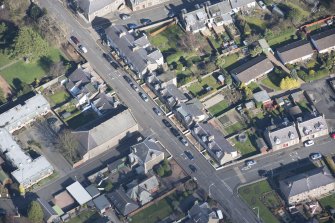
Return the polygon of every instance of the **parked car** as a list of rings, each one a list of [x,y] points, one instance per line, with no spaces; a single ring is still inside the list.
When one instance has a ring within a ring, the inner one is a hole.
[[[165,126],[169,128],[172,127],[172,126],[169,121],[168,121],[165,119],[162,120],[162,121]]]
[[[247,160],[246,163],[247,166],[252,166],[258,163],[254,160]]]
[[[129,23],[131,24],[129,24],[126,26],[130,29],[134,29],[137,28],[137,25],[135,24]]]
[[[189,145],[187,140],[185,138],[181,137],[180,136],[180,141],[186,146],[188,146]]]
[[[330,137],[331,135],[331,138],[335,139],[335,133],[331,133]]]
[[[314,141],[312,140],[308,140],[304,142],[304,146],[307,147],[314,145]]]
[[[259,1],[258,3],[259,5],[262,9],[266,9],[267,8],[263,1]]]
[[[127,83],[131,84],[132,82],[132,80],[126,75],[123,76],[123,77],[127,82]]]
[[[189,166],[190,170],[194,173],[197,172],[197,169],[194,165],[190,164]]]
[[[322,158],[322,154],[320,153],[314,153],[310,154],[310,159],[313,160],[317,160]]]
[[[86,49],[87,48],[82,45],[79,45],[78,48],[79,48],[81,52],[86,53],[89,51]]]
[[[103,53],[103,57],[110,63],[114,62],[113,61],[112,57],[108,54],[107,53]]]
[[[122,20],[126,20],[130,18],[131,16],[128,14],[121,14],[120,17]]]
[[[119,66],[116,62],[112,61],[110,64],[112,65],[114,69],[118,69],[119,67]]]
[[[162,114],[160,110],[158,108],[154,107],[153,110],[158,116],[161,116]]]
[[[170,130],[172,134],[176,137],[180,136],[180,134],[178,130],[172,127]]]
[[[81,42],[74,36],[71,36],[70,38],[73,42],[74,43],[77,45]]]
[[[153,22],[149,19],[142,19],[141,22],[143,25],[148,25],[152,23]]]
[[[135,91],[139,91],[139,89],[135,84],[131,83],[131,86]]]
[[[168,17],[171,18],[175,16],[175,13],[172,11],[171,10],[168,14]]]
[[[149,101],[147,95],[145,93],[141,92],[139,94],[143,101],[144,100],[146,102],[148,102]]]
[[[184,150],[185,155],[191,160],[194,160],[194,157],[191,151],[189,150],[185,151]]]

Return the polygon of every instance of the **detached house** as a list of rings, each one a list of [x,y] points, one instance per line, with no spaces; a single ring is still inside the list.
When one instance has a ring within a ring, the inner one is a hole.
[[[299,136],[296,127],[295,123],[286,121],[284,121],[284,122],[278,125],[268,127],[264,133],[264,137],[266,141],[272,150],[274,151],[285,148],[295,145],[299,143]]]
[[[206,30],[207,28],[206,24],[208,23],[208,19],[206,9],[203,7],[198,6],[200,5],[196,5],[196,10],[188,12],[187,13],[185,8],[181,15],[183,25],[186,31],[188,31],[194,33],[198,33],[198,32]]]
[[[96,17],[102,17],[106,15],[111,12],[117,11],[119,9],[123,6],[124,6],[125,2],[124,0],[78,0],[79,8],[82,10],[84,15],[86,19],[90,22]]]
[[[235,148],[231,146],[229,142],[225,139],[221,132],[216,129],[211,125],[208,123],[197,123],[193,128],[191,131],[192,134],[201,145],[210,155],[212,157],[221,165],[222,165],[235,159],[239,157],[239,155]]]
[[[215,211],[211,209],[208,203],[206,202],[205,202],[201,204],[200,205],[198,201],[196,201],[193,206],[188,212],[188,218],[186,221],[186,223],[218,223],[219,221],[219,219]]]
[[[299,133],[301,141],[303,142],[307,140],[317,138],[323,136],[325,136],[329,134],[328,128],[324,115],[312,114],[310,115],[306,115],[302,117],[297,118],[297,126]]]
[[[118,55],[128,64],[129,68],[137,74],[139,78],[142,78],[144,74],[152,72],[156,70],[159,66],[163,65],[164,61],[163,55],[159,49],[153,47],[150,43],[147,37],[144,33],[139,33],[132,30],[127,30],[125,26],[117,25],[112,25],[105,30],[106,34],[107,40],[108,45],[115,50]]]
[[[168,0],[126,0],[126,3],[129,8],[133,11],[136,11],[147,8],[163,3],[167,1]]]
[[[282,63],[285,64],[292,64],[306,60],[307,60],[313,57],[314,51],[309,41],[307,40],[299,40],[292,43],[286,45],[277,49],[276,51],[277,55]]]
[[[231,16],[232,10],[232,9],[228,0],[224,0],[222,1],[212,5],[206,6],[207,14],[208,12],[209,21],[209,25],[213,24],[217,26],[228,25],[234,22]]]
[[[315,48],[320,54],[327,53],[328,53],[335,50],[335,28],[329,30],[327,30],[311,36],[311,41]]]
[[[267,74],[271,72],[274,68],[273,64],[271,62],[266,56],[262,54],[262,55],[256,57],[248,61],[242,65],[232,70],[231,71],[232,76],[236,82],[241,82],[246,84],[247,85],[253,82],[257,81],[262,78]]]
[[[127,191],[127,196],[131,198],[133,201],[137,202],[142,206],[147,203],[151,201],[153,198],[153,194],[158,191],[159,187],[159,182],[156,176],[152,176],[139,183],[136,180],[127,185],[128,190]]]

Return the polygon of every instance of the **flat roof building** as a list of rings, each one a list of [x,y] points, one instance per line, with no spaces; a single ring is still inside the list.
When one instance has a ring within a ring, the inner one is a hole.
[[[85,190],[85,188],[77,181],[70,185],[71,186],[66,187],[66,189],[71,195],[78,203],[80,205],[82,205],[86,203],[91,200],[93,200],[92,199],[91,195]]]

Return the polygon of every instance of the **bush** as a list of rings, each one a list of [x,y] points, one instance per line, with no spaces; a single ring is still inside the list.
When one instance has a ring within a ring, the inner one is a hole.
[[[180,71],[182,71],[183,67],[184,66],[180,63],[178,63],[176,69]]]
[[[282,79],[280,83],[280,88],[283,89],[291,89],[295,88],[300,87],[300,84],[298,80],[288,77],[286,77]]]

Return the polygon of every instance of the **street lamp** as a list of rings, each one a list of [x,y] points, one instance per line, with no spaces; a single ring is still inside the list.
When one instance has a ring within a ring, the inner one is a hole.
[[[252,208],[253,210],[257,209],[257,218],[260,219],[259,214],[259,207],[256,207]]]
[[[214,186],[214,183],[210,184],[209,187],[208,192],[209,190],[208,194],[210,198],[211,196],[211,191],[210,193],[211,186]]]

